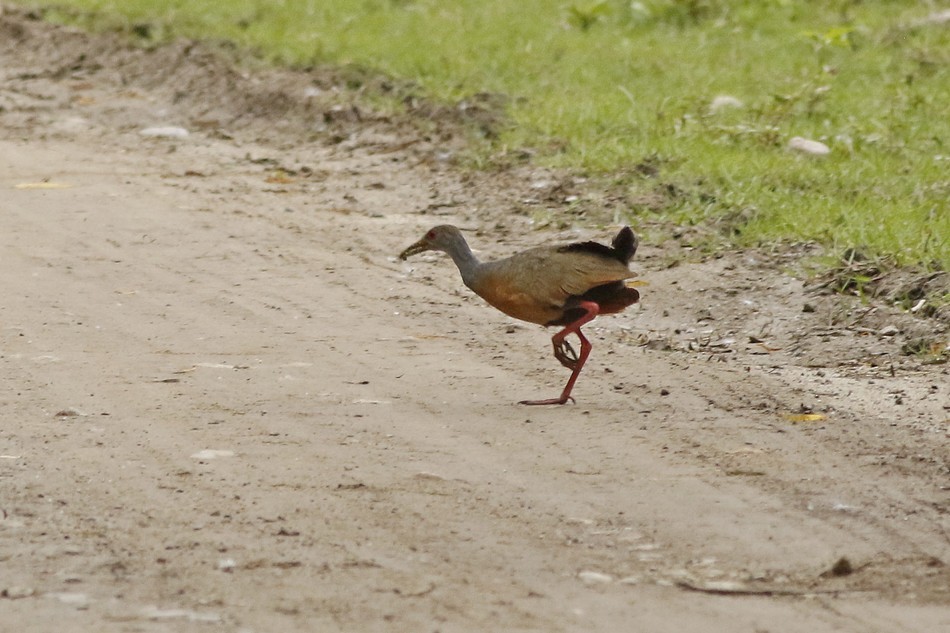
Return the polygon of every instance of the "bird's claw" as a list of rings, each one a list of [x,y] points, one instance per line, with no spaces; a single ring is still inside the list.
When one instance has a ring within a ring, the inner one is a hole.
[[[568,341],[564,340],[554,344],[554,355],[561,364],[567,368],[573,370],[576,366],[579,359],[578,355]]]

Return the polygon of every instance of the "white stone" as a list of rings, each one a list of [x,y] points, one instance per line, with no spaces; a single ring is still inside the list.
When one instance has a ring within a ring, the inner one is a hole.
[[[46,595],[61,602],[61,603],[69,605],[81,610],[88,609],[90,602],[90,600],[87,594],[75,592],[55,592]]]
[[[181,619],[193,622],[217,623],[221,621],[221,616],[215,613],[199,613],[191,610],[175,608],[167,609],[161,609],[155,606],[149,606],[142,609],[141,613],[142,617],[151,620],[162,620]]]
[[[788,144],[789,149],[816,156],[824,156],[830,154],[831,150],[827,145],[821,142],[796,136],[791,139]]]
[[[587,571],[581,571],[578,575],[581,581],[588,585],[599,584],[607,584],[613,582],[613,577],[607,574],[589,570]]]
[[[171,126],[162,126],[160,127],[151,127],[142,129],[139,133],[144,136],[152,137],[173,138],[186,138],[189,134],[187,129],[181,127]]]
[[[191,455],[191,458],[204,460],[213,459],[224,457],[230,457],[234,456],[234,452],[229,450],[205,449]]]
[[[12,600],[20,599],[33,596],[35,593],[35,589],[28,587],[12,586],[4,589],[0,592],[0,596]]]
[[[950,9],[945,9],[945,10],[934,12],[914,23],[915,26],[940,25],[950,22]]]
[[[717,95],[711,102],[709,108],[711,112],[715,113],[723,110],[744,107],[744,103],[739,99],[730,95]]]

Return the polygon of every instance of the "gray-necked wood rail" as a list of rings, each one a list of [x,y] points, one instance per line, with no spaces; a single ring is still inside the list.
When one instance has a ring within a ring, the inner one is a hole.
[[[559,398],[520,401],[529,405],[563,404],[572,399],[571,391],[592,347],[580,328],[600,314],[618,313],[639,300],[639,292],[624,283],[636,275],[627,268],[638,246],[637,238],[629,227],[622,228],[609,246],[591,241],[533,248],[496,261],[480,262],[472,252],[459,229],[450,225],[440,225],[429,230],[421,239],[404,250],[399,257],[404,260],[410,256],[428,250],[443,251],[451,257],[459,269],[464,284],[494,307],[515,318],[545,326],[565,326],[552,337],[554,355],[561,364],[573,371]],[[576,353],[565,337],[572,333],[577,335],[581,343],[580,354]]]

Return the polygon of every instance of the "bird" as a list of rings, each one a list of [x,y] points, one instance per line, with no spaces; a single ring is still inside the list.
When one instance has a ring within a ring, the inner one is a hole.
[[[638,246],[638,239],[630,227],[623,227],[608,246],[592,241],[535,247],[496,261],[481,262],[473,253],[460,230],[453,225],[440,225],[427,230],[423,237],[402,251],[399,256],[401,260],[425,251],[441,251],[450,256],[459,270],[463,283],[493,307],[516,319],[545,326],[562,326],[551,338],[555,359],[573,372],[559,397],[539,400],[521,400],[519,405],[560,405],[574,400],[570,393],[593,347],[580,329],[600,314],[618,313],[639,301],[640,294],[626,282],[637,275],[628,268]],[[576,335],[580,343],[580,354],[576,352],[566,338],[572,334]]]

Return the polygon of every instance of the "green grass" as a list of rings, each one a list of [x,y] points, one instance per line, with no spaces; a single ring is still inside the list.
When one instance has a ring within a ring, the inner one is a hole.
[[[744,245],[779,239],[817,240],[840,250],[852,246],[908,264],[950,269],[950,26],[913,24],[935,9],[927,2],[888,0],[597,0],[138,0],[60,0],[55,3],[23,2],[94,13],[94,26],[150,25],[152,37],[183,36],[231,40],[279,63],[302,65],[325,62],[358,65],[418,83],[433,98],[452,101],[483,92],[506,94],[510,124],[480,151],[495,158],[530,153],[535,161],[608,177],[633,191],[671,182],[682,192],[665,212],[679,222],[696,223],[723,217],[741,219],[732,237]],[[818,158],[792,153],[786,146],[793,135],[821,140],[832,148],[831,156]],[[721,93],[739,98],[745,106],[711,113],[710,101]],[[660,168],[654,180],[638,175],[634,167],[647,159]]]

